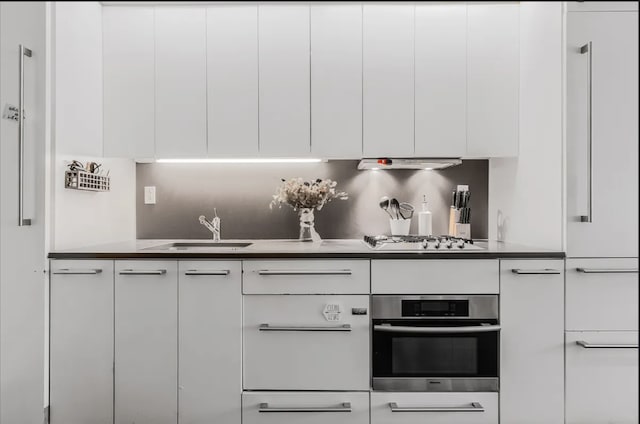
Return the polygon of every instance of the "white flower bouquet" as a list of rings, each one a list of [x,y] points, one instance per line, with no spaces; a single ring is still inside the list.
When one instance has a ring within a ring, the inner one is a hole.
[[[337,199],[344,200],[348,198],[348,193],[336,190],[337,182],[327,179],[317,179],[313,181],[306,181],[301,178],[292,178],[287,180],[282,179],[282,184],[278,187],[271,203],[270,207],[276,206],[281,207],[283,203],[291,206],[294,210],[305,209],[314,209],[321,210],[323,206],[332,200]]]

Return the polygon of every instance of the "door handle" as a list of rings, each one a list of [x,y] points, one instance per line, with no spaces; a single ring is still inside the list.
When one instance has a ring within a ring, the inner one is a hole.
[[[591,343],[584,341],[580,340],[575,343],[585,349],[638,349],[638,343],[632,344],[622,344],[600,343]]]
[[[139,270],[129,269],[126,269],[119,271],[120,276],[121,275],[162,275],[166,274],[166,270],[165,269],[153,270]]]
[[[257,410],[261,413],[303,413],[322,412],[320,413],[329,412],[333,412],[348,413],[352,412],[351,403],[349,402],[345,402],[340,404],[340,406],[316,407],[270,407],[268,403],[260,403],[259,410]]]
[[[379,325],[374,325],[374,331],[387,332],[410,333],[421,333],[425,334],[434,333],[480,333],[501,331],[501,325],[486,325],[472,326],[450,327],[425,327],[403,326]]]
[[[269,275],[273,276],[310,275],[351,275],[352,271],[349,269],[344,269],[342,270],[259,270],[258,273],[260,275],[269,276]]]
[[[259,331],[289,332],[293,332],[297,331],[304,332],[352,332],[351,324],[344,324],[340,326],[272,326],[266,323],[264,323],[259,325]]]
[[[185,270],[185,275],[190,276],[226,276],[230,274],[230,270],[187,270],[186,272]]]
[[[55,275],[94,275],[102,273],[102,269],[59,269],[52,272]]]
[[[24,217],[24,138],[25,132],[24,121],[25,117],[24,112],[24,57],[32,57],[32,51],[21,44],[19,46],[19,92],[18,115],[18,143],[19,141],[18,151],[18,226],[29,226],[32,224],[32,220]]]
[[[520,275],[557,275],[562,273],[562,271],[554,269],[512,269],[512,273]]]
[[[588,184],[588,214],[580,216],[580,222],[591,223],[593,222],[593,112],[592,93],[593,89],[592,62],[592,42],[590,41],[580,48],[580,54],[588,54],[588,133],[588,173],[589,177]]]
[[[618,273],[638,273],[638,269],[636,268],[623,269],[623,268],[618,269],[612,268],[614,269],[607,269],[601,268],[603,269],[593,268],[576,268],[576,271],[587,274],[595,274]]]
[[[431,407],[400,407],[396,402],[392,402],[388,404],[391,412],[455,412],[485,412],[484,408],[481,404],[477,402],[472,402],[469,406],[451,407],[437,407],[439,406]]]

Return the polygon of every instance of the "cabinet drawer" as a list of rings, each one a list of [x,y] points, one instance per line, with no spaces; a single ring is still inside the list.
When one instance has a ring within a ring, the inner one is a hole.
[[[371,397],[371,424],[413,424],[418,423],[441,424],[498,424],[498,393],[411,393],[389,392],[372,392]]]
[[[623,330],[638,331],[638,259],[569,259],[566,263],[566,330]]]
[[[242,396],[243,411],[242,418],[243,424],[324,424],[328,423],[337,424],[369,424],[369,392],[356,393],[352,392],[325,392],[321,393],[315,392],[244,392]]]
[[[436,294],[495,294],[499,292],[499,267],[498,260],[412,260],[371,260],[371,278],[372,294],[421,294],[425,293]]]
[[[243,287],[243,293],[250,294],[369,294],[369,260],[270,260],[268,261],[243,261],[244,274]]]
[[[369,296],[335,296],[319,295],[313,296],[245,295],[244,300],[243,344],[244,348],[244,388],[251,390],[369,390]],[[327,321],[323,312],[327,306],[340,305],[339,321]],[[353,308],[360,308],[364,315],[353,315]]]
[[[566,423],[571,424],[620,423],[638,423],[638,332],[566,332]]]

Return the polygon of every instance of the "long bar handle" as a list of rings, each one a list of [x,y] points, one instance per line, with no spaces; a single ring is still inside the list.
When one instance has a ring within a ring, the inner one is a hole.
[[[126,269],[119,271],[120,276],[121,275],[162,275],[166,274],[166,270],[165,269],[153,270],[141,270],[129,269]]]
[[[94,275],[102,273],[102,269],[68,269],[64,268],[66,269],[59,269],[52,272],[55,275]]]
[[[333,406],[325,407],[270,407],[268,403],[260,403],[259,410],[257,410],[261,413],[305,413],[322,412],[320,413],[329,412],[348,413],[352,412],[351,403],[349,402],[343,402],[338,407]]]
[[[632,344],[621,344],[599,343],[591,343],[584,341],[580,340],[575,343],[585,349],[638,349],[638,343]]]
[[[230,274],[230,270],[187,270],[186,272],[185,270],[185,275],[190,276],[226,276]]]
[[[303,275],[351,275],[352,271],[349,269],[343,269],[339,270],[259,270],[258,273],[259,275],[270,276],[280,276]]]
[[[484,407],[480,403],[476,402],[472,402],[469,406],[451,407],[400,407],[396,402],[392,402],[388,404],[391,412],[454,412],[485,412]]]
[[[24,57],[32,57],[32,51],[21,44],[19,46],[19,93],[18,116],[18,140],[19,144],[18,149],[19,154],[18,163],[18,226],[31,226],[32,220],[24,217],[24,137],[25,133],[24,122],[25,117],[24,112]]]
[[[603,269],[593,268],[582,268],[578,267],[580,268],[576,268],[576,271],[587,274],[595,274],[618,273],[637,273],[639,272],[637,268],[632,268],[626,269],[622,268],[616,269],[609,269],[601,268]]]
[[[315,332],[348,332],[352,331],[351,324],[344,324],[340,326],[330,326],[332,327],[324,326],[272,326],[266,323],[264,323],[259,325],[259,331],[291,332],[299,331],[302,332],[314,331]]]
[[[380,325],[374,325],[374,331],[386,332],[409,333],[475,333],[494,332],[502,330],[500,325],[461,326],[459,327],[423,327]]]
[[[512,269],[512,273],[520,275],[557,275],[562,273],[562,271],[554,269]]]
[[[593,89],[592,62],[592,42],[590,41],[580,48],[580,54],[588,54],[588,134],[588,162],[589,184],[589,188],[588,193],[589,197],[588,204],[588,214],[580,216],[580,222],[593,223],[593,110],[592,93]]]

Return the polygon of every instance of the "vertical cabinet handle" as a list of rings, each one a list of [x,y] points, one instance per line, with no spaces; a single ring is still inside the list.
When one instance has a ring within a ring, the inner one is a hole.
[[[25,116],[24,115],[24,57],[32,57],[32,51],[21,44],[19,46],[19,92],[18,115],[18,143],[19,141],[18,151],[18,226],[31,226],[31,219],[24,218],[24,136],[25,132],[24,123]]]
[[[592,67],[592,42],[590,41],[580,48],[580,54],[587,54],[588,60],[588,94],[588,119],[587,123],[588,145],[588,173],[589,177],[588,186],[588,214],[580,216],[580,222],[591,223],[593,222],[593,118],[592,95],[593,84]]]

